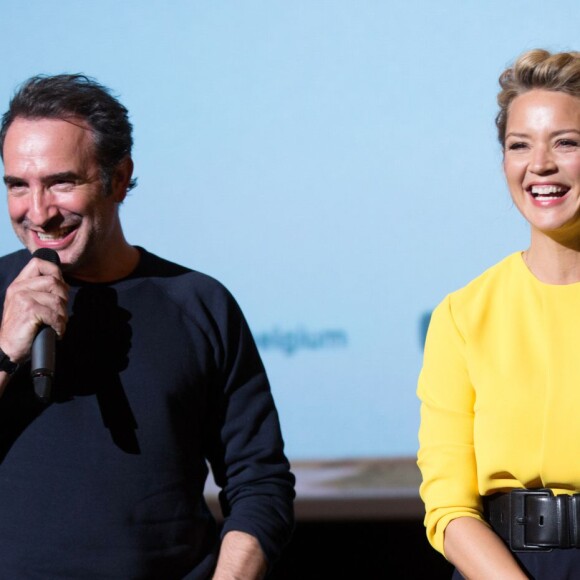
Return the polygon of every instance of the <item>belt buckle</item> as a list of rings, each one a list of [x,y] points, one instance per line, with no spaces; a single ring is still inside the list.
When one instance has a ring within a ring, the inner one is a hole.
[[[580,548],[580,493],[575,493],[569,496],[568,495],[569,505],[569,521],[570,541],[571,547]]]
[[[526,511],[526,499],[532,496],[551,497],[554,493],[549,489],[538,489],[534,490],[522,489],[515,489],[510,492],[510,540],[509,538],[510,548],[514,551],[536,551],[549,552],[553,548],[534,545],[530,545],[526,543],[526,534],[525,532],[527,520]]]

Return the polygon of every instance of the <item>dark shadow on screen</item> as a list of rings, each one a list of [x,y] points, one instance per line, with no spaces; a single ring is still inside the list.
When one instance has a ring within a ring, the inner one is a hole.
[[[425,342],[428,328],[431,319],[432,311],[425,311],[420,317],[419,322],[419,329],[420,337],[419,335],[421,349],[424,349]]]

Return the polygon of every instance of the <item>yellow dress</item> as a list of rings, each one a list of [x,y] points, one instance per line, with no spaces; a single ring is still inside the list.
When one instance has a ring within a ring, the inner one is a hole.
[[[555,494],[580,491],[580,284],[554,285],[542,283],[530,273],[519,252],[509,256],[461,289],[447,296],[434,310],[427,335],[423,365],[419,378],[417,393],[421,402],[418,461],[422,476],[420,492],[426,508],[425,523],[429,542],[443,554],[443,532],[449,521],[462,515],[482,519],[481,496],[514,488],[552,488]]]

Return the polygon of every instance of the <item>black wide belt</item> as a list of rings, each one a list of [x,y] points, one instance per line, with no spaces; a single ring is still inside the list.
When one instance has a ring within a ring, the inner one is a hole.
[[[499,493],[483,498],[485,517],[495,531],[509,546],[514,551],[527,551],[531,550],[548,551],[554,548],[580,548],[580,494],[554,496],[550,489],[538,489],[534,490],[516,489],[508,493]]]

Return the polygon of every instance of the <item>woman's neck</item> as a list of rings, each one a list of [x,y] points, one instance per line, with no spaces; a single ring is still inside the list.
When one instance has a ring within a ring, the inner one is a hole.
[[[529,249],[523,252],[523,258],[529,270],[541,281],[549,284],[562,285],[580,282],[580,243],[575,247],[568,245],[564,245],[545,235],[532,235],[531,243]]]

